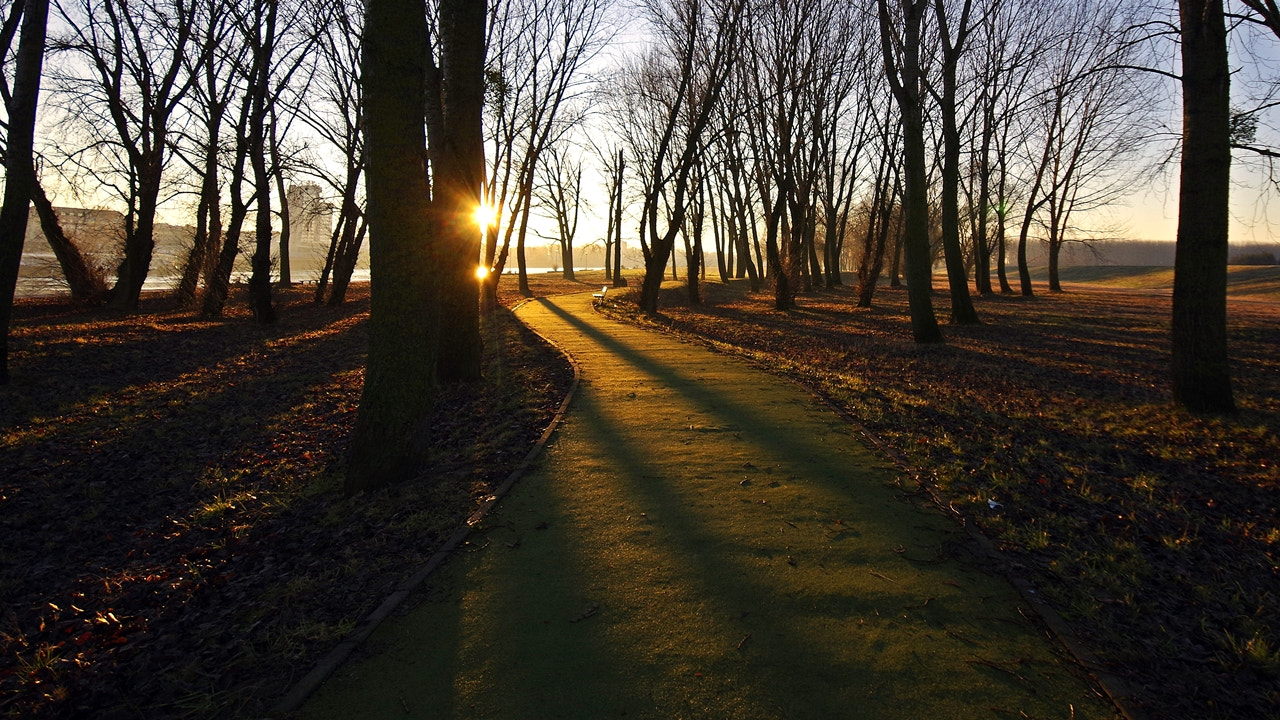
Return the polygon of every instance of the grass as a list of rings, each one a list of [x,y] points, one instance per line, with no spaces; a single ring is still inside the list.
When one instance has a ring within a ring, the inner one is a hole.
[[[911,343],[904,291],[883,289],[872,310],[856,310],[847,288],[801,296],[797,310],[779,313],[765,294],[753,295],[737,282],[706,284],[706,305],[688,308],[679,289],[665,291],[662,316],[647,319],[621,309],[633,320],[688,334],[799,380],[849,412],[878,439],[886,451],[1006,550],[1014,573],[1027,577],[1072,623],[1081,639],[1140,692],[1140,702],[1153,717],[1175,718],[1280,716],[1280,679],[1275,658],[1280,635],[1280,532],[1280,308],[1271,303],[1232,302],[1230,325],[1232,360],[1239,415],[1222,418],[1192,416],[1173,407],[1167,387],[1169,297],[1074,287],[1071,292],[1024,299],[998,296],[976,299],[983,326],[944,328],[947,346],[924,348]],[[939,293],[934,300],[945,319],[947,298]]]
[[[1159,291],[1171,291],[1173,286],[1173,267],[1119,266],[1079,266],[1060,269],[1060,282],[1089,285],[1098,288]],[[1228,295],[1235,298],[1280,301],[1280,266],[1254,266],[1236,265],[1228,267]],[[1047,268],[1035,268],[1031,273],[1036,280],[1047,281]]]

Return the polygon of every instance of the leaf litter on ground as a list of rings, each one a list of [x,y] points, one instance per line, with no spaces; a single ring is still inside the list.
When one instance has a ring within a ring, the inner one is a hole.
[[[522,458],[559,405],[573,375],[565,360],[501,309],[487,325],[486,381],[442,390],[436,401],[436,456],[421,476],[383,491],[349,498],[341,492],[342,462],[359,401],[367,341],[368,289],[354,285],[346,303],[334,308],[308,303],[311,287],[277,291],[278,325],[255,326],[240,297],[225,319],[202,321],[158,295],[145,298],[141,311],[130,315],[76,307],[53,298],[18,303],[11,341],[13,383],[0,391],[0,714],[15,718],[260,717],[268,706],[435,551]],[[582,290],[586,286],[539,277],[531,283],[540,294]],[[520,299],[505,282],[501,299],[507,307]]]

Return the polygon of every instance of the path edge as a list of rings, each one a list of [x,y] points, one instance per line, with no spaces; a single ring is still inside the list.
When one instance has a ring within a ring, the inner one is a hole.
[[[362,620],[350,634],[327,654],[272,707],[268,716],[287,715],[298,711],[305,702],[388,617],[465,541],[472,529],[485,519],[512,487],[530,470],[561,423],[569,408],[579,386],[580,370],[578,363],[564,348],[550,340],[517,317],[515,311],[530,300],[522,300],[508,310],[513,318],[549,346],[561,354],[572,368],[573,376],[570,386],[554,414],[533,446],[504,480],[432,555],[429,559],[396,588],[377,608]]]

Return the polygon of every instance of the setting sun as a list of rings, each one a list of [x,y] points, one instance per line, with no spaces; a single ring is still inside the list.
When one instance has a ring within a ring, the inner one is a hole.
[[[482,228],[486,228],[495,225],[497,221],[497,211],[495,207],[488,203],[481,203],[476,208],[473,214],[475,222]]]
[[[489,273],[489,269],[482,265],[478,265],[475,270],[475,275],[477,279],[483,281],[488,277]]]

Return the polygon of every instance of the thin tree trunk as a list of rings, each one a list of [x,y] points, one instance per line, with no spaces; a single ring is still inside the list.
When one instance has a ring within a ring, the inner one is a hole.
[[[255,147],[250,151],[256,189],[255,238],[255,249],[251,259],[251,273],[249,283],[249,301],[255,320],[261,324],[273,324],[276,319],[271,290],[271,256],[272,236],[270,178],[267,172],[262,123],[260,119],[252,122],[250,131]]]
[[[278,240],[278,286],[282,288],[292,287],[290,248],[291,250],[291,210],[285,187],[284,167],[280,155],[279,140],[277,136],[278,121],[273,110],[273,119],[270,131],[270,152],[273,168],[272,174],[274,178],[280,207],[280,228]]]
[[[618,156],[617,173],[615,183],[617,187],[617,203],[614,209],[614,230],[615,234],[614,249],[614,275],[612,281],[613,287],[627,287],[627,281],[622,275],[623,214],[624,206],[623,202],[625,159],[623,151],[619,149]]]
[[[936,0],[935,4],[943,46],[943,90],[941,100],[941,110],[944,141],[943,154],[941,211],[943,248],[951,300],[951,322],[962,325],[980,323],[970,295],[960,236],[959,204],[961,139],[958,125],[956,102],[957,86],[956,67],[969,31],[968,20],[971,3],[966,0],[963,5],[953,45],[943,0]]]

